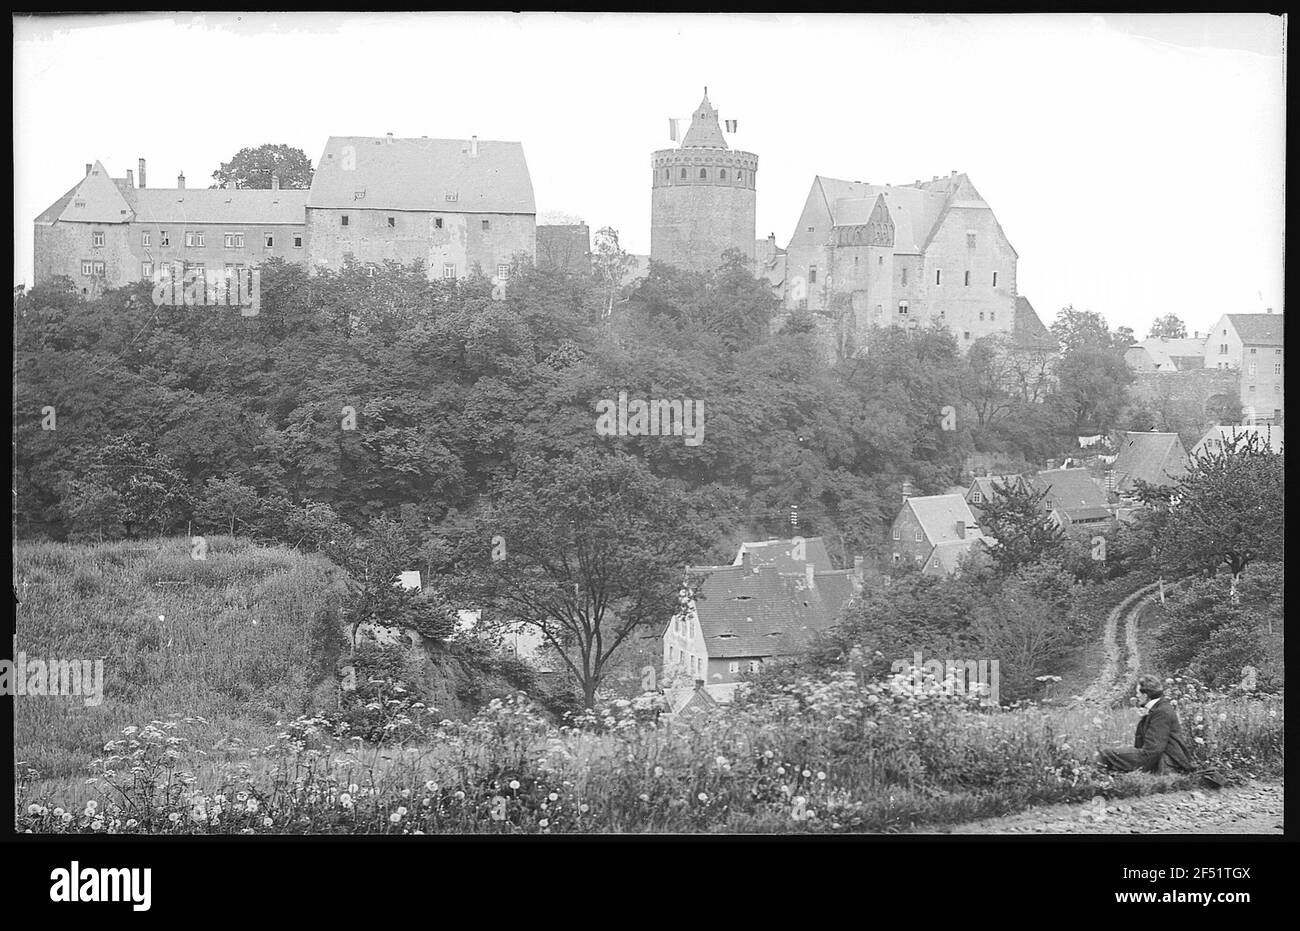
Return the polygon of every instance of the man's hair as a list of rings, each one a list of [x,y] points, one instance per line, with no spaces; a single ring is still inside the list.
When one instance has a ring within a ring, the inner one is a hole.
[[[1162,696],[1164,691],[1163,686],[1163,681],[1157,676],[1149,674],[1142,674],[1138,680],[1138,689],[1151,698],[1158,698]]]

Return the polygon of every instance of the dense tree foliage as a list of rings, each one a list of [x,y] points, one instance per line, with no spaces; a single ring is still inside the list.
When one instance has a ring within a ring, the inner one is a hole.
[[[256,147],[246,147],[235,154],[229,162],[225,162],[211,175],[215,183],[210,187],[221,188],[233,182],[238,189],[272,189],[272,175],[276,176],[282,189],[310,189],[314,172],[309,158],[303,150],[283,144],[264,144]]]

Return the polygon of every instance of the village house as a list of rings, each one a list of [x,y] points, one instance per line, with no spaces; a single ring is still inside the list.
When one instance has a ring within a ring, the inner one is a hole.
[[[999,488],[1006,487],[1022,490],[1025,486],[1023,478],[1017,474],[991,475],[975,476],[964,495],[964,499],[979,524],[983,528],[983,506],[994,498]]]
[[[687,567],[687,578],[700,579],[688,596],[686,609],[669,620],[662,634],[662,666],[665,683],[678,679],[704,682],[711,695],[726,701],[745,675],[759,671],[767,661],[803,652],[812,636],[835,625],[846,605],[861,588],[860,568],[833,570],[819,537],[806,540],[775,540],[743,544],[733,565]],[[801,545],[808,558],[799,559]]]
[[[991,545],[993,541],[983,534],[964,497],[959,494],[907,497],[891,527],[892,565],[900,565],[911,562],[924,571],[929,567],[930,574],[941,572],[948,574],[966,552]],[[939,544],[948,544],[933,563],[929,562]]]
[[[1107,487],[1123,499],[1132,499],[1136,492],[1136,482],[1141,481],[1154,486],[1171,485],[1187,472],[1187,452],[1178,434],[1161,432],[1129,432],[1122,437],[1115,460],[1107,476]]]
[[[1039,471],[1029,479],[1029,485],[1034,492],[1044,492],[1043,505],[1052,521],[1068,532],[1075,529],[1090,531],[1107,530],[1114,526],[1114,513],[1110,507],[1106,490],[1087,469],[1074,468]]]
[[[1224,314],[1210,331],[1204,363],[1206,368],[1233,371],[1239,374],[1240,396],[1246,422],[1261,422],[1282,423],[1284,412],[1283,387],[1283,318],[1270,310],[1261,314]]]

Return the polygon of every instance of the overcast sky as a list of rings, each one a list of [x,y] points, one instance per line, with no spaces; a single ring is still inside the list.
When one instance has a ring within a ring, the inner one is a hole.
[[[651,152],[669,145],[667,119],[690,115],[705,87],[721,118],[740,120],[731,145],[758,153],[757,231],[787,245],[815,174],[894,185],[964,170],[991,206],[1019,255],[1019,287],[1047,322],[1066,304],[1092,309],[1144,336],[1154,315],[1174,311],[1193,329],[1206,330],[1221,313],[1283,308],[1284,98],[1283,19],[1259,15],[741,16],[737,15],[166,14],[16,19],[14,61],[15,283],[31,281],[32,220],[99,159],[118,178],[146,157],[149,185],[174,187],[179,171],[197,186],[238,149],[270,142],[300,146],[316,164],[329,134],[521,140],[541,213],[559,212],[618,229],[629,252],[649,252]]]

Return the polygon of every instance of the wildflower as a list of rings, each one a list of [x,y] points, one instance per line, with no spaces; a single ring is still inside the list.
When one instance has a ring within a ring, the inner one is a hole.
[[[774,752],[769,749],[764,752],[763,756],[768,759],[774,758]]]
[[[804,769],[801,775],[806,778],[811,778],[812,774],[810,770]]]
[[[348,787],[348,793],[352,794],[356,794],[358,791],[358,786],[355,784],[350,784]]]
[[[779,766],[776,771],[778,775],[784,775],[786,771],[785,766]]]
[[[264,818],[262,823],[264,828],[271,828],[274,822],[272,818],[268,816]]]
[[[465,797],[465,792],[459,790],[454,793],[454,797],[459,800],[463,800]]]
[[[827,777],[826,772],[820,771],[816,774],[818,780],[822,780],[824,781]]]
[[[549,820],[543,817],[538,823],[540,828],[547,828],[549,825]]]
[[[402,819],[402,815],[397,812],[392,813],[389,818],[391,823],[396,824],[400,823]]]
[[[1205,745],[1205,739],[1199,736],[1195,736],[1194,741],[1199,745]]]
[[[431,792],[435,792],[438,790],[438,786],[436,782],[432,780],[428,780],[425,784],[426,789]]]
[[[662,766],[656,766],[654,769],[654,775],[657,777],[662,777],[664,773],[664,770]]]
[[[102,819],[95,819],[91,825],[91,829],[95,831],[102,830],[104,824]]]
[[[548,799],[553,802],[558,800],[558,793],[553,792],[548,795]]]
[[[648,802],[649,800],[649,795],[646,793],[642,793],[639,797],[641,801]],[[585,810],[587,806],[582,806],[583,810]]]
[[[520,788],[520,784],[518,780],[511,780],[509,784],[509,788],[513,790],[517,790]]]
[[[169,814],[168,819],[171,823],[175,824],[180,820],[181,816],[178,812],[173,812]],[[70,815],[68,819],[70,821]]]
[[[40,805],[34,804],[30,804],[28,807],[28,815],[39,815],[44,813],[44,809]]]
[[[697,797],[700,802],[708,802],[708,795],[704,792],[700,792]]]
[[[61,817],[62,822],[65,824],[71,823],[73,819],[73,815],[69,812],[65,812]],[[176,817],[179,818],[178,814]]]
[[[584,803],[579,806],[579,812],[586,813],[589,809],[589,805]],[[643,794],[642,798],[648,801],[648,796],[644,795]]]
[[[342,793],[339,797],[339,803],[345,808],[351,808],[353,804],[352,796],[348,793]]]
[[[64,810],[60,807],[55,807],[51,813],[56,817],[60,817],[64,814]]]
[[[87,801],[85,810],[88,816],[94,814],[98,807],[98,802],[92,798],[91,800]]]

